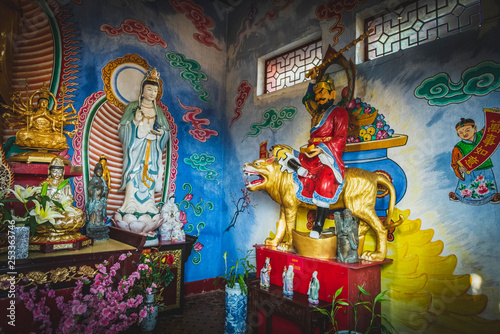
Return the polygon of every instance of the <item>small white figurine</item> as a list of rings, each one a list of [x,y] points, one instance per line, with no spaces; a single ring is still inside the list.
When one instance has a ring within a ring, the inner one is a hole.
[[[260,286],[264,288],[268,288],[270,285],[270,274],[271,270],[270,259],[269,257],[266,257],[264,266],[262,267],[261,272],[260,282]]]
[[[163,220],[163,224],[160,227],[160,236],[161,240],[174,241],[185,241],[185,233],[182,228],[183,228],[183,224],[180,220],[180,211],[175,203],[175,196],[171,195],[168,200],[163,206],[161,210],[161,219]]]
[[[309,285],[308,292],[308,301],[312,304],[319,304],[319,290],[320,286],[319,281],[317,277],[318,272],[314,271]]]
[[[185,240],[185,233],[183,229],[182,230],[183,226],[182,222],[178,221],[177,220],[174,224],[174,228],[173,228],[171,237],[172,237],[171,241],[184,242]]]
[[[283,292],[285,295],[292,296],[293,294],[293,280],[294,278],[293,265],[289,265],[288,270],[286,270],[286,266],[285,266],[282,277],[283,279]]]

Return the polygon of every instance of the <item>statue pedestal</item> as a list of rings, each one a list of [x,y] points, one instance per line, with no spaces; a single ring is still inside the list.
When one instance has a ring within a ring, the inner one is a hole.
[[[257,274],[260,278],[260,270],[264,266],[266,257],[270,257],[270,264],[272,268],[270,276],[270,283],[282,287],[282,278],[283,268],[294,265],[294,292],[307,295],[309,283],[313,272],[317,271],[320,284],[319,295],[320,301],[332,302],[332,296],[342,286],[343,290],[339,297],[350,303],[356,303],[359,290],[357,286],[362,286],[369,293],[371,299],[381,292],[381,268],[383,264],[392,263],[391,258],[380,262],[372,262],[361,260],[357,263],[344,263],[331,259],[323,260],[305,257],[299,255],[292,251],[285,251],[277,250],[275,246],[255,245],[256,255]],[[351,307],[347,315],[342,311],[337,314],[339,329],[348,329],[354,327],[354,315]],[[364,312],[368,310],[360,308],[358,318],[358,331],[362,332],[369,325]],[[284,326],[289,326],[294,321],[280,316],[273,320],[273,327],[279,328],[281,322],[285,322]],[[257,304],[265,305],[266,301],[257,301]],[[376,309],[380,314],[380,303]],[[266,324],[261,322],[265,329]]]
[[[31,251],[38,251],[42,253],[48,253],[60,250],[79,250],[87,246],[92,246],[94,240],[88,237],[84,237],[78,240],[55,242],[30,242],[29,249]]]

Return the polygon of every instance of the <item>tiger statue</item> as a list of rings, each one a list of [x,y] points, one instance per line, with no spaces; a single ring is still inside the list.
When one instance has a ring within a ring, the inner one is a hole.
[[[386,177],[363,169],[347,167],[345,173],[343,190],[336,203],[330,206],[330,210],[345,208],[350,209],[353,215],[360,220],[358,231],[361,246],[367,232],[371,227],[376,237],[376,249],[372,251],[366,251],[361,254],[362,259],[370,261],[383,261],[387,253],[387,229],[399,226],[403,222],[404,218],[401,214],[398,221],[391,224],[384,224],[376,214],[375,207],[378,185],[385,187],[389,190],[390,202],[387,214],[389,223],[394,209],[396,196],[394,186]],[[280,216],[275,237],[266,239],[265,244],[287,250],[293,249],[293,241],[292,230],[295,229],[297,214],[299,207],[315,210],[315,206],[300,201],[296,196],[295,186],[293,180],[293,174],[281,171],[281,166],[275,157],[258,159],[251,163],[244,164],[243,171],[247,179],[245,186],[250,191],[265,191],[276,202],[280,205]],[[247,178],[252,178],[251,183]],[[286,234],[287,238],[283,241]]]

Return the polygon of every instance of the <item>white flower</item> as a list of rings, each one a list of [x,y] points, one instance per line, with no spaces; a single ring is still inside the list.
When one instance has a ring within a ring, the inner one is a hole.
[[[43,207],[38,201],[34,200],[35,206],[30,212],[30,215],[34,216],[36,220],[37,223],[40,224],[44,223],[48,221],[53,224],[55,223],[55,218],[60,218],[65,217],[60,213],[59,213],[55,207],[47,202],[47,207]]]
[[[28,197],[32,196],[36,193],[40,192],[41,187],[29,187],[25,188],[21,186],[15,184],[14,189],[15,190],[9,189],[8,189],[19,201],[23,203],[27,203],[28,201]]]
[[[73,206],[73,198],[63,193],[61,193],[61,197],[59,202],[60,202],[64,209],[64,211],[66,211],[70,212],[75,215],[77,215],[78,214],[76,210]]]

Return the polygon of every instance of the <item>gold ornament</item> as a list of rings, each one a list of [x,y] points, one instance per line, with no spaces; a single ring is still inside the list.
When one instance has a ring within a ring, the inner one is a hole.
[[[56,98],[44,84],[41,88],[32,93],[27,99],[27,103],[24,103],[19,92],[14,93],[12,97],[12,106],[1,104],[2,107],[8,110],[4,112],[3,117],[7,126],[12,129],[17,128],[16,139],[15,144],[21,148],[36,151],[23,153],[10,157],[8,161],[33,162],[40,162],[49,163],[55,155],[48,152],[54,152],[61,151],[68,148],[67,140],[65,134],[72,138],[77,131],[78,117],[77,113],[72,104],[64,105],[64,96],[67,88],[64,82],[61,88],[62,94],[62,104],[59,106]],[[63,129],[68,125],[75,125],[74,130],[70,132]],[[33,102],[36,96],[38,96],[37,103]],[[52,109],[50,107],[51,99],[53,103]],[[69,165],[69,160],[64,162]]]

